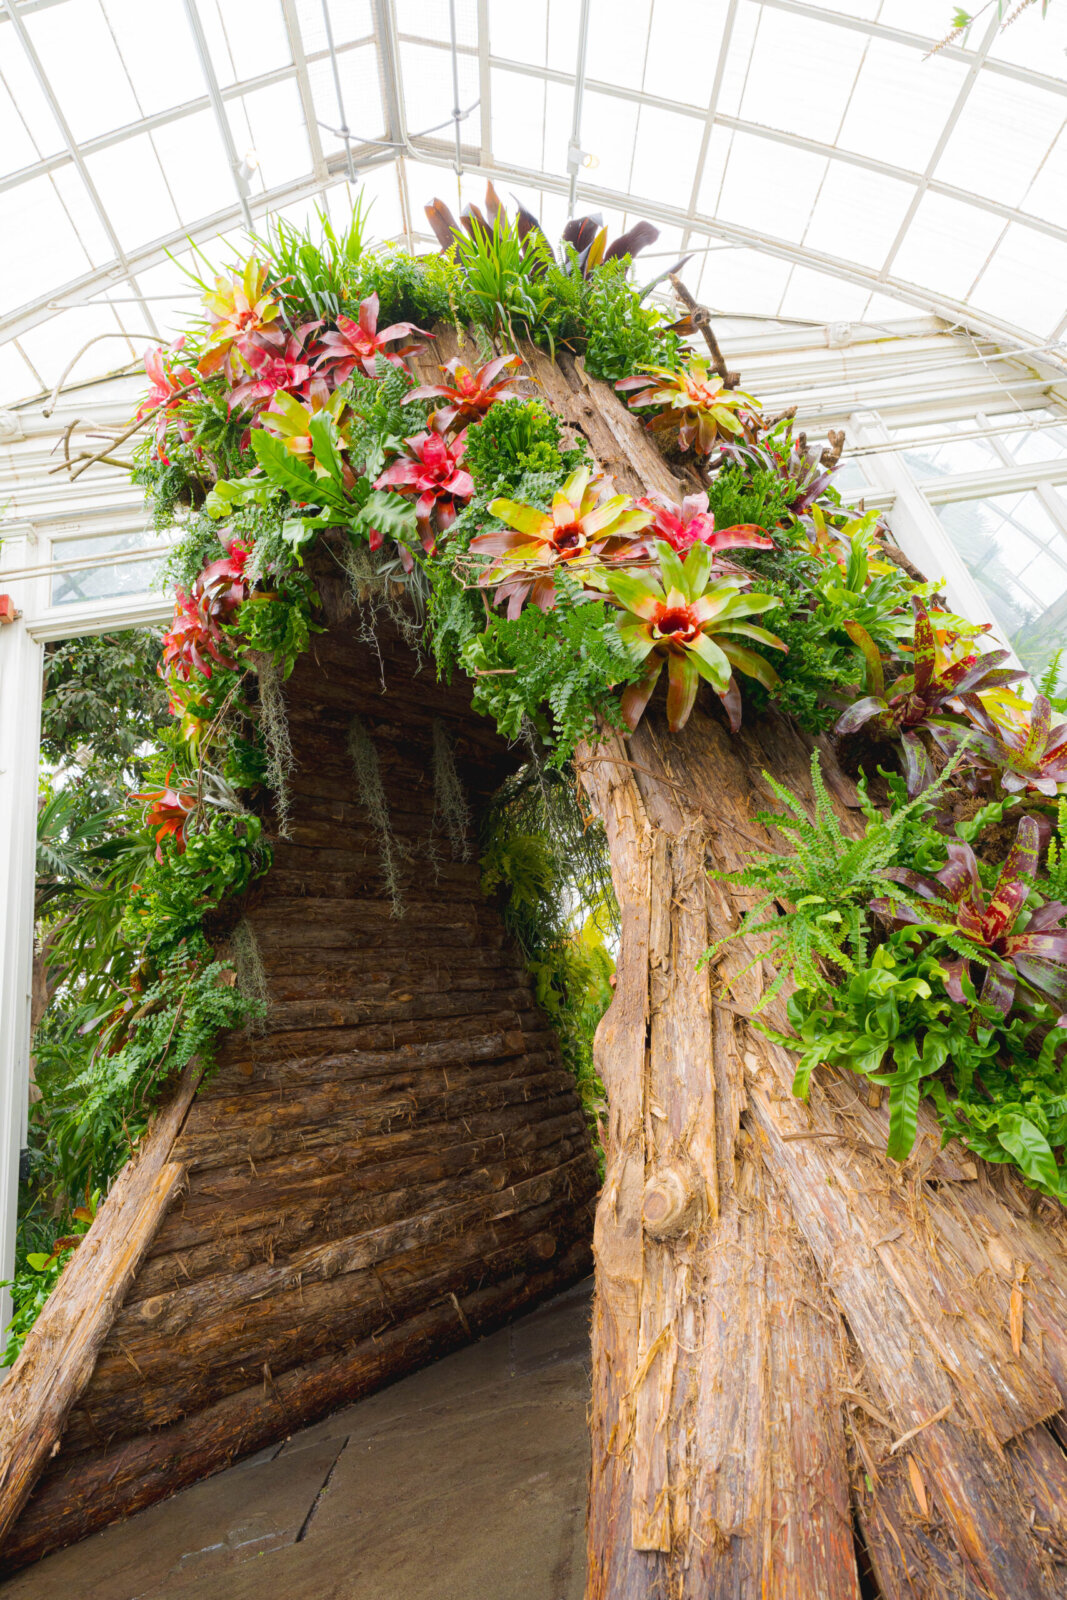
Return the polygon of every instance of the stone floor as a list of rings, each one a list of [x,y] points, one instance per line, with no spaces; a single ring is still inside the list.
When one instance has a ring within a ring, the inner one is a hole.
[[[583,1284],[498,1333],[154,1507],[50,1557],[0,1586],[3,1600],[291,1600],[581,1600],[584,1580],[584,1520],[588,1451],[587,1433],[589,1284]]]

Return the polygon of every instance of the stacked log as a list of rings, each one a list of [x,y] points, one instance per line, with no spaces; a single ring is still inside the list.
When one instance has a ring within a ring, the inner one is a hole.
[[[468,1341],[587,1273],[596,1170],[586,1123],[554,1034],[538,1009],[519,953],[481,889],[475,841],[457,855],[433,785],[433,750],[444,735],[473,816],[520,761],[471,709],[468,687],[447,688],[388,624],[368,644],[333,557],[324,552],[318,578],[329,621],[284,688],[294,756],[290,837],[273,837],[274,865],[241,908],[265,968],[270,997],[267,1025],[227,1037],[215,1072],[151,1142],[181,1193],[153,1228],[137,1270],[123,1280],[111,1318],[97,1316],[89,1368],[74,1382],[65,1338],[31,1339],[4,1398],[23,1393],[23,1431],[36,1441],[28,1479],[59,1443],[2,1552],[9,1570],[145,1505]],[[373,748],[386,799],[403,912],[395,917],[382,869],[380,832],[362,799],[347,743],[354,716]],[[79,1311],[106,1286],[84,1271]],[[36,1402],[65,1375],[46,1422]],[[89,1237],[109,1239],[107,1205]],[[87,1240],[67,1271],[92,1260]]]

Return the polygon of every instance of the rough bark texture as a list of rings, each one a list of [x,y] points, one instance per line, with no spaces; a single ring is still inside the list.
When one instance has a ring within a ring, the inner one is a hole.
[[[683,735],[670,736],[656,702],[632,739],[610,733],[578,756],[589,803],[606,825],[623,924],[616,997],[598,1032],[597,1062],[609,1096],[606,1181],[597,1213],[588,1600],[764,1600],[859,1600],[860,1564],[888,1600],[968,1596],[1051,1597],[1067,1592],[1061,1494],[1067,1477],[1061,1413],[1067,1378],[1067,1235],[1062,1208],[955,1148],[941,1152],[933,1118],[923,1112],[914,1154],[902,1168],[885,1159],[887,1110],[871,1108],[855,1082],[820,1075],[807,1106],[791,1096],[793,1062],[746,1021],[765,990],[761,966],[737,978],[753,952],[737,948],[701,974],[695,960],[743,914],[746,895],[707,878],[706,868],[733,869],[768,836],[754,814],[774,805],[764,768],[810,802],[809,742],[773,713],[731,737],[715,699],[704,689]],[[577,362],[528,357],[549,404],[582,432],[621,490],[683,492],[647,434]],[[1012,1282],[1025,1264],[1026,1300],[1023,1348],[1014,1354],[1008,1317]],[[856,796],[827,749],[824,772],[847,825]]]
[[[142,1263],[115,1234],[115,1203],[145,1160],[129,1168],[63,1278],[4,1394],[23,1400],[6,1414],[0,1509],[16,1515],[42,1464],[44,1472],[3,1548],[9,1570],[144,1505],[465,1342],[587,1272],[596,1172],[587,1127],[555,1037],[537,1008],[519,955],[480,889],[476,850],[457,860],[433,789],[434,721],[443,725],[473,812],[518,762],[469,704],[469,689],[443,687],[385,619],[376,645],[360,639],[361,623],[335,561],[327,555],[318,576],[329,622],[284,689],[294,755],[291,838],[274,840],[274,865],[244,908],[266,971],[271,998],[267,1026],[225,1039],[216,1071],[195,1099],[169,1112],[168,1173],[181,1175],[186,1190],[159,1224],[141,1229]],[[347,742],[356,715],[376,753],[399,866],[404,915],[393,917],[383,879],[380,834],[362,802]]]

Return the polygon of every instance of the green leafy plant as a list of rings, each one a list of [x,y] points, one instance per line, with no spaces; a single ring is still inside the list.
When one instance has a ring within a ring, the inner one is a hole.
[[[784,810],[757,812],[757,821],[789,842],[789,851],[750,855],[749,865],[738,871],[711,875],[760,896],[746,911],[737,929],[717,941],[701,959],[712,962],[737,940],[758,939],[761,950],[744,970],[766,958],[778,969],[756,1010],[763,1010],[788,984],[819,992],[832,974],[854,974],[866,963],[871,925],[867,912],[874,896],[886,890],[886,876],[907,854],[931,800],[925,795],[884,814],[867,801],[865,830],[855,839],[844,833],[823,779],[818,751],[811,757],[812,811],[769,773],[762,774]],[[894,886],[890,893],[904,901]]]
[[[735,731],[740,724],[740,693],[734,677],[735,669],[773,689],[778,679],[768,660],[736,641],[743,637],[784,651],[785,643],[767,630],[746,620],[777,605],[773,595],[742,593],[749,579],[741,576],[709,580],[714,557],[709,545],[698,541],[684,560],[662,539],[654,544],[662,580],[612,571],[606,575],[607,587],[624,608],[619,619],[620,634],[634,661],[645,668],[640,681],[623,692],[622,714],[631,730],[638,725],[665,664],[668,672],[667,718],[672,733],[681,730],[690,715],[700,679],[708,681],[722,701]]]

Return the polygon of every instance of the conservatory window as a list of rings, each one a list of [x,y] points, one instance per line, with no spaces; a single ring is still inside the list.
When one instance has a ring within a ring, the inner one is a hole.
[[[52,577],[51,600],[56,607],[93,599],[109,599],[141,593],[154,588],[167,552],[160,549],[159,535],[152,529],[75,538],[52,540],[52,557],[61,568]],[[129,560],[115,559],[128,551],[146,553],[133,555]],[[85,558],[85,565],[69,565],[75,558]]]
[[[1018,493],[948,503],[937,508],[937,514],[962,561],[978,585],[1001,629],[1025,666],[1036,676],[1042,675],[1067,635],[1067,503],[1057,494],[1030,489]]]

